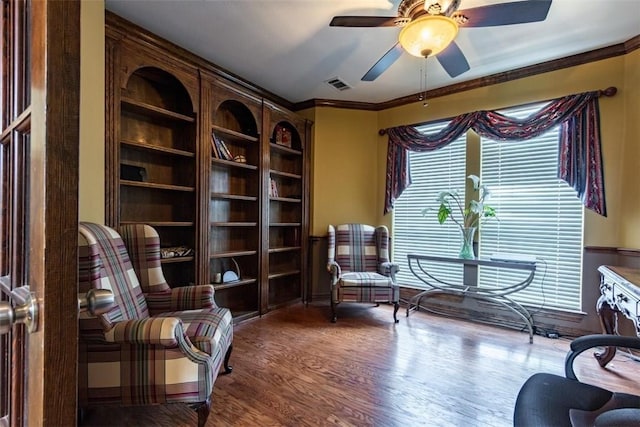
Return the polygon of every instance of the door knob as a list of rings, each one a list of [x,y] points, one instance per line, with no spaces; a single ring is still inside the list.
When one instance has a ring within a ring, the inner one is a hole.
[[[37,330],[38,308],[33,294],[29,293],[25,296],[25,303],[13,307],[10,302],[0,302],[0,336],[8,333],[14,324],[21,323],[25,325],[29,333],[35,332]]]
[[[78,311],[81,312],[87,311],[93,315],[98,315],[106,312],[110,309],[114,302],[114,295],[110,290],[104,289],[91,289],[85,294],[78,294]]]

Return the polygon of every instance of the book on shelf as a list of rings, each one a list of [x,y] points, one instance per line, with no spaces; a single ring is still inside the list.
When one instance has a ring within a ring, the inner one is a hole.
[[[234,157],[230,152],[226,145],[222,139],[218,139],[220,143],[221,149],[221,150],[224,154],[225,159],[228,160],[232,161],[234,158]]]
[[[220,153],[217,146],[215,134],[212,131],[211,138],[212,154],[214,158],[221,158],[220,155]]]
[[[212,144],[215,146],[214,151],[217,151],[217,158],[228,160],[233,160],[234,156],[231,154],[223,140],[217,136],[213,131],[212,134]]]
[[[269,196],[272,197],[279,197],[278,192],[277,184],[275,180],[272,177],[270,180]]]

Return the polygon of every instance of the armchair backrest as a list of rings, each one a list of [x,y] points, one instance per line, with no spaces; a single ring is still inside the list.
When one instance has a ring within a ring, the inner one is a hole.
[[[363,224],[342,224],[335,227],[329,224],[328,235],[328,258],[329,262],[336,261],[339,265],[342,273],[349,272],[363,272],[368,271],[375,272],[378,270],[380,263],[389,261],[389,253],[388,248],[389,234],[386,226],[375,227]]]
[[[116,322],[135,319],[141,319],[149,317],[147,304],[127,253],[126,247],[119,234],[114,230],[106,226],[92,223],[81,222],[79,226],[79,292],[85,293],[92,289],[108,289],[112,291],[115,303],[109,311],[94,318],[82,316],[80,321],[82,330],[96,330],[95,318],[99,320],[105,332],[111,329]]]
[[[162,270],[160,252],[160,239],[156,230],[151,226],[144,224],[128,224],[117,228],[124,242],[132,264],[140,283],[143,293],[154,293],[158,292],[169,291],[170,287],[167,283]]]

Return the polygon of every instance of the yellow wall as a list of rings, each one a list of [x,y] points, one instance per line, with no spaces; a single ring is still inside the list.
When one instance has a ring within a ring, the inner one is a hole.
[[[622,175],[623,186],[621,192],[624,196],[620,213],[621,233],[620,246],[628,248],[640,248],[640,185],[638,185],[640,172],[640,50],[637,50],[625,57],[625,84],[622,95],[625,101],[625,112],[624,135],[625,147],[623,152]]]
[[[555,98],[570,94],[616,86],[619,94],[611,98],[605,97],[600,98],[601,124],[608,218],[604,218],[590,211],[585,212],[585,246],[617,246],[640,247],[640,217],[628,214],[640,210],[640,189],[635,184],[640,155],[635,136],[639,134],[638,111],[640,107],[638,81],[640,54],[636,51],[631,54],[505,83],[468,91],[430,100],[426,108],[419,102],[379,112],[377,125],[368,120],[359,124],[364,128],[358,130],[356,143],[364,149],[359,155],[353,150],[348,163],[332,163],[331,176],[350,174],[353,180],[358,181],[355,175],[360,170],[368,180],[376,179],[376,194],[360,217],[352,217],[359,209],[349,203],[314,203],[312,211],[313,233],[320,233],[328,224],[346,216],[355,221],[371,222],[371,212],[377,216],[372,223],[391,225],[391,215],[382,216],[385,182],[386,154],[386,137],[376,137],[377,129],[450,117],[466,112],[484,109],[493,109]],[[334,149],[332,142],[325,139],[339,133],[346,123],[350,129],[357,124],[349,119],[354,115],[354,111],[319,107],[314,113],[324,120],[316,120],[315,128],[314,179],[319,180],[330,172],[320,172]],[[331,185],[331,199],[350,203],[352,186]],[[370,147],[377,147],[379,168],[375,177],[369,168]],[[325,186],[316,183],[311,194],[314,202],[327,199],[329,194],[320,190]],[[370,139],[375,137],[379,141],[373,145]],[[624,157],[625,148],[629,156]],[[324,110],[332,110],[325,115]]]
[[[87,0],[81,0],[81,11],[80,112],[79,215],[79,220],[104,223],[105,183],[105,147],[104,143],[105,113],[105,29],[104,21],[105,11],[103,1]]]
[[[377,176],[384,167],[380,162],[377,147],[380,143],[377,137],[377,113],[372,111],[347,110],[332,108],[317,108],[312,118],[314,122],[313,131],[313,164],[311,182],[312,213],[311,218],[311,234],[317,236],[326,236],[327,225],[353,222],[376,223],[381,204],[378,199]]]

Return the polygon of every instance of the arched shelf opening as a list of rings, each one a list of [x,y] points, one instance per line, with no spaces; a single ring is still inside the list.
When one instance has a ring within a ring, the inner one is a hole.
[[[178,248],[182,250],[161,250],[163,273],[168,283],[172,286],[193,282],[196,277],[195,265],[197,205],[198,186],[196,173],[197,139],[197,120],[192,100],[185,86],[174,76],[168,72],[155,67],[142,67],[135,70],[129,77],[120,94],[120,114],[117,128],[119,132],[119,165],[117,225],[132,224],[150,224],[159,233],[161,249]]]
[[[188,92],[184,86],[176,77],[165,71],[154,67],[142,67],[133,72],[128,79],[124,95],[125,96],[156,107],[187,116],[193,117],[194,107]]]
[[[217,126],[249,136],[258,138],[258,129],[255,117],[245,105],[236,100],[227,100],[222,102],[214,113],[213,122]]]

